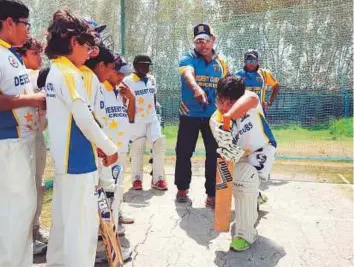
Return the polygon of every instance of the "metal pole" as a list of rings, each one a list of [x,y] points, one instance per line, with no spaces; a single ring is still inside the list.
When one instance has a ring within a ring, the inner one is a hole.
[[[126,51],[125,43],[126,39],[125,34],[126,27],[125,20],[125,0],[121,0],[120,2],[121,8],[120,12],[121,18],[121,54],[124,55],[125,55]]]

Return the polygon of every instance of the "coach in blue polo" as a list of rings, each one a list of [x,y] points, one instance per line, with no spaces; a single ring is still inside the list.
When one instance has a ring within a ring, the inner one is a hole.
[[[180,114],[178,134],[176,148],[175,183],[177,187],[178,191],[176,198],[176,202],[185,202],[189,201],[188,194],[192,174],[191,169],[191,158],[196,146],[199,132],[201,132],[206,152],[205,169],[205,188],[207,196],[206,202],[206,206],[214,207],[215,203],[215,185],[217,149],[217,144],[211,132],[209,125],[210,118],[216,109],[215,101],[217,84],[220,79],[228,74],[228,67],[223,57],[214,50],[214,46],[216,38],[212,32],[210,26],[206,24],[199,24],[194,27],[194,49],[185,54],[180,60],[179,65],[179,72],[181,76],[181,90],[182,98],[179,110]]]

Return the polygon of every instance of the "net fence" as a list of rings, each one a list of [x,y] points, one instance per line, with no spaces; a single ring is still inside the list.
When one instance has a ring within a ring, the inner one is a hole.
[[[83,16],[91,16],[100,23],[106,23],[116,49],[121,51],[131,63],[136,54],[145,53],[150,55],[154,63],[152,72],[157,77],[158,91],[158,100],[162,107],[162,116],[164,123],[164,131],[167,137],[168,153],[173,155],[176,141],[180,96],[180,78],[178,72],[178,60],[185,52],[193,48],[192,35],[192,26],[201,22],[210,23],[216,36],[216,49],[225,55],[233,73],[242,67],[243,53],[249,49],[257,49],[260,53],[261,67],[270,70],[280,83],[280,93],[268,113],[267,117],[279,143],[278,156],[286,158],[301,158],[335,160],[349,160],[353,158],[353,118],[353,1],[347,0],[323,1],[287,0],[280,1],[188,0],[183,1],[171,0],[102,0],[98,1],[92,0],[63,1],[25,0],[32,10],[31,17],[34,35],[43,39],[50,19],[56,9],[66,7]],[[203,146],[199,142],[196,153],[203,153]],[[120,19],[124,13],[124,20]]]

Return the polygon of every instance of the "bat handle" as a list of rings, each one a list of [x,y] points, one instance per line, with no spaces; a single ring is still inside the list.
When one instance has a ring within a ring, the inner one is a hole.
[[[231,116],[227,115],[225,116],[224,114],[223,119],[223,129],[229,131],[231,126]]]

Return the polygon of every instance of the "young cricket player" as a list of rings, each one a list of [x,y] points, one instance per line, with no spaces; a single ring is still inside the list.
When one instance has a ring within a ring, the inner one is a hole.
[[[0,4],[0,149],[2,158],[0,162],[1,177],[0,182],[1,195],[0,200],[0,267],[10,266],[19,267],[32,266],[33,259],[32,250],[32,224],[36,206],[35,163],[35,139],[38,109],[45,110],[45,94],[33,94],[28,72],[21,58],[16,52],[14,47],[22,47],[28,38],[31,25],[28,21],[29,15],[29,8],[19,1],[9,0],[2,0]]]
[[[257,209],[257,205],[258,189],[261,181],[268,181],[275,158],[275,153],[277,144],[270,128],[265,118],[260,100],[256,93],[249,91],[245,91],[245,84],[243,79],[238,76],[227,76],[218,82],[216,94],[216,103],[217,109],[212,118],[210,124],[213,134],[218,144],[218,152],[221,157],[228,161],[234,161],[234,182],[235,214],[235,221],[236,229],[234,238],[231,244],[231,249],[238,251],[247,250],[256,239],[256,233],[255,224],[258,216]],[[223,130],[222,123],[225,117],[231,118],[232,122],[231,130],[227,131]],[[239,159],[240,149],[245,151],[244,156]]]
[[[48,239],[48,233],[40,227],[40,217],[42,209],[43,200],[45,187],[43,178],[46,162],[46,149],[43,131],[46,126],[46,114],[44,110],[39,113],[39,123],[35,139],[36,149],[36,176],[37,206],[33,224],[33,254],[35,255],[40,254],[46,251]],[[17,52],[22,56],[25,67],[27,68],[33,91],[36,93],[44,93],[44,90],[38,86],[38,81],[39,71],[42,62],[41,55],[43,50],[43,46],[41,42],[34,38],[29,38],[23,46],[16,49]]]
[[[99,170],[99,184],[105,191],[107,196],[111,201],[111,206],[114,220],[116,225],[116,229],[118,229],[118,215],[120,203],[122,199],[124,190],[123,179],[123,175],[128,148],[129,136],[128,134],[129,120],[134,120],[135,112],[135,100],[133,92],[128,88],[123,86],[118,90],[118,84],[122,81],[124,74],[119,72],[122,66],[122,57],[100,44],[98,55],[88,60],[83,67],[80,68],[83,74],[85,86],[90,95],[92,95],[92,108],[96,119],[103,130],[118,148],[118,161],[106,167],[102,166]],[[129,259],[132,251],[128,248],[122,247],[123,260]],[[126,104],[124,99],[129,100]]]
[[[143,55],[139,55],[134,58],[133,64],[135,72],[127,77],[123,80],[134,92],[136,96],[136,115],[131,136],[132,143],[131,148],[132,170],[132,179],[133,189],[138,190],[142,190],[143,167],[143,158],[146,140],[150,142],[152,148],[153,164],[153,169],[152,188],[160,190],[167,190],[168,188],[167,183],[164,178],[164,166],[165,144],[165,137],[162,135],[160,123],[157,116],[155,106],[155,100],[156,90],[157,90],[155,77],[149,73],[152,62],[149,56]]]
[[[117,145],[119,158],[117,163],[125,169],[128,150],[128,146],[130,138],[131,126],[135,119],[135,95],[131,88],[122,82],[125,76],[131,73],[132,71],[123,57],[120,55],[116,62],[115,71],[103,84],[101,91],[102,92],[99,96],[101,104],[103,100],[104,105],[100,105],[99,110],[97,110],[98,120],[102,121],[106,133],[109,134]],[[121,204],[123,200],[124,186],[124,173],[122,173],[121,179],[117,183],[114,194],[113,211],[118,213],[118,217],[115,214],[115,218],[118,218],[118,231],[120,233],[124,233],[124,228],[121,224],[130,224],[134,222],[133,219],[123,215],[121,211]],[[112,179],[109,179],[107,168],[102,168],[102,182],[112,184]],[[115,120],[117,122],[117,126],[111,123]]]
[[[60,10],[55,13],[48,29],[47,44],[45,52],[51,61],[51,67],[46,82],[48,128],[50,137],[50,149],[54,162],[55,171],[53,199],[53,219],[48,246],[47,259],[47,266],[58,266],[93,267],[95,262],[99,221],[97,210],[97,197],[94,190],[98,184],[97,161],[96,147],[101,149],[105,155],[103,162],[107,167],[118,159],[117,148],[97,124],[92,114],[89,100],[79,68],[88,60],[92,45],[94,45],[94,36],[91,29],[86,21],[66,11]]]

